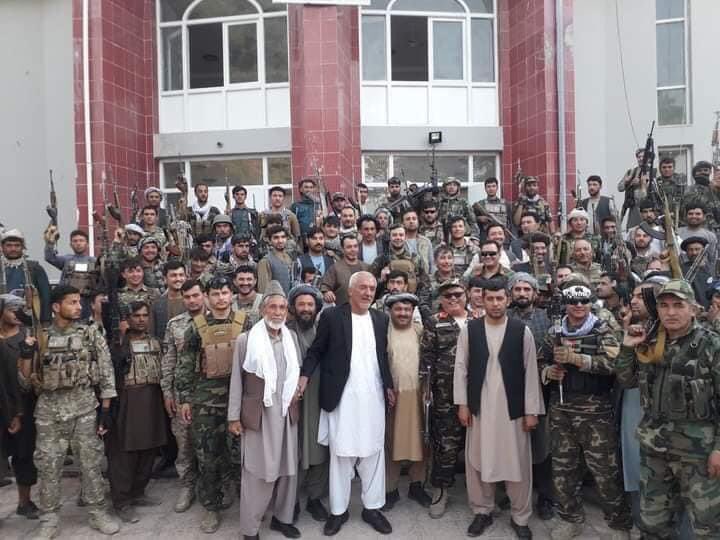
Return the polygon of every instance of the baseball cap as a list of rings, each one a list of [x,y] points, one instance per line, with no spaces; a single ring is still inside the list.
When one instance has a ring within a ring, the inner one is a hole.
[[[695,302],[695,295],[691,286],[687,281],[679,279],[672,279],[662,286],[656,294],[656,298],[659,298],[664,295],[673,295],[683,300],[690,302]]]

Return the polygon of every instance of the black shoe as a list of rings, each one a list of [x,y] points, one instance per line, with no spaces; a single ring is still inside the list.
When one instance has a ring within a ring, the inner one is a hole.
[[[343,514],[339,515],[331,514],[325,524],[323,532],[325,536],[332,536],[338,533],[342,527],[344,523],[348,522],[349,516],[349,512],[346,510]]]
[[[281,533],[287,538],[301,538],[301,533],[294,525],[282,523],[273,516],[270,525],[270,529]]]
[[[528,526],[521,526],[515,523],[512,517],[510,523],[512,528],[515,532],[518,538],[527,540],[531,540],[533,536],[531,531]]]
[[[18,505],[16,512],[17,515],[24,516],[28,519],[34,520],[39,518],[40,511],[34,502],[30,501],[24,505]]]
[[[548,498],[543,496],[539,496],[537,501],[536,510],[539,519],[545,521],[549,520],[553,518],[555,514],[552,501]]]
[[[432,498],[423,488],[421,482],[412,482],[409,486],[408,494],[408,498],[413,500],[420,504],[423,508],[429,508],[432,503]]]
[[[383,511],[387,511],[391,510],[400,499],[399,491],[400,490],[396,489],[386,493],[386,501],[382,509]]]
[[[151,474],[151,478],[156,479],[166,479],[179,478],[173,462],[163,460],[156,465],[153,470]]]
[[[371,526],[378,532],[382,534],[390,534],[392,531],[392,527],[388,521],[379,510],[373,510],[363,509],[362,514],[362,519]]]
[[[311,515],[314,520],[320,522],[324,522],[328,520],[329,515],[327,511],[322,503],[320,499],[308,499],[306,505],[306,509]]]
[[[493,519],[491,515],[480,514],[476,514],[475,518],[468,528],[467,535],[471,537],[476,537],[481,535],[485,532],[488,527],[492,525]]]
[[[504,511],[508,510],[511,506],[511,502],[508,496],[504,495],[497,504],[500,509]]]

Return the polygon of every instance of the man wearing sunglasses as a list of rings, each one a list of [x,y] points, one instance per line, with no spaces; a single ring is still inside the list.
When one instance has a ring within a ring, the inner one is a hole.
[[[429,239],[435,251],[445,240],[443,226],[438,217],[438,209],[437,204],[434,199],[424,202],[420,219],[421,225],[419,230],[419,234]]]
[[[470,265],[463,276],[466,280],[474,276],[480,277],[484,279],[503,278],[508,278],[513,272],[500,264],[500,259],[502,248],[500,244],[493,240],[487,240],[481,244],[480,251],[474,256]]]
[[[430,480],[435,491],[429,513],[432,518],[439,518],[444,515],[448,501],[448,489],[453,486],[455,479],[455,469],[464,440],[464,429],[457,416],[453,395],[453,380],[457,341],[461,329],[473,315],[466,310],[467,298],[464,286],[459,279],[452,279],[440,285],[439,289],[440,301],[440,311],[430,317],[422,338],[421,351],[421,369],[430,372],[433,401],[430,411],[431,417],[431,438],[433,445],[431,476]]]
[[[583,459],[596,484],[598,497],[609,527],[613,530],[614,538],[628,538],[632,523],[630,510],[625,500],[621,475],[617,457],[618,439],[614,420],[612,391],[614,380],[615,361],[619,353],[619,343],[608,324],[591,313],[592,292],[588,281],[582,275],[572,274],[562,285],[562,295],[566,313],[559,329],[548,332],[541,351],[542,384],[551,385],[549,424],[553,449],[552,468],[556,508],[560,523],[551,533],[552,540],[567,540],[582,534],[585,516],[580,495],[584,474]]]

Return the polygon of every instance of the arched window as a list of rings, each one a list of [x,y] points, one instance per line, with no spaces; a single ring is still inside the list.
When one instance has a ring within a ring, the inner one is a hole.
[[[261,87],[268,84],[288,83],[287,15],[285,4],[276,4],[269,0],[160,0],[158,4],[159,34],[161,53],[161,92],[230,87],[236,85],[252,85]]]

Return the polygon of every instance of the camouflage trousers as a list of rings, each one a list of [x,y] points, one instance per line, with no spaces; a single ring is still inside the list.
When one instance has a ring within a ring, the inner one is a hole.
[[[104,506],[104,483],[101,471],[101,463],[103,456],[103,444],[96,432],[96,412],[92,411],[65,421],[55,421],[36,419],[37,438],[34,461],[39,473],[40,485],[40,507],[44,513],[56,513],[61,505],[61,489],[60,485],[64,461],[70,444],[74,455],[78,459],[82,475],[82,486],[83,500],[90,506]]]
[[[581,493],[584,473],[583,461],[594,478],[600,503],[609,526],[614,529],[630,530],[633,524],[629,505],[626,500],[617,456],[618,440],[611,412],[603,413],[568,412],[554,405],[550,410],[552,473],[558,517],[568,522],[583,523],[585,518]]]
[[[708,477],[707,462],[651,453],[641,448],[640,527],[647,539],[669,539],[674,537],[675,521],[682,514],[683,510],[687,510],[696,538],[720,538],[720,481]]]
[[[197,464],[191,431],[191,426],[183,423],[178,412],[171,420],[171,429],[177,445],[177,456],[175,462],[175,467],[181,483],[185,487],[194,488],[197,478]]]
[[[430,477],[431,483],[434,487],[448,488],[454,485],[456,464],[460,461],[458,457],[460,451],[464,449],[465,441],[465,429],[460,423],[457,416],[457,409],[451,400],[444,399],[436,393],[434,397],[434,402],[431,409],[431,434],[433,443],[432,464]]]
[[[230,452],[231,444],[230,435],[227,429],[227,412],[226,408],[193,406],[192,415],[191,433],[198,465],[197,491],[200,502],[207,510],[220,511],[223,498],[223,487],[233,481],[239,484],[240,478],[240,471],[231,459]]]

